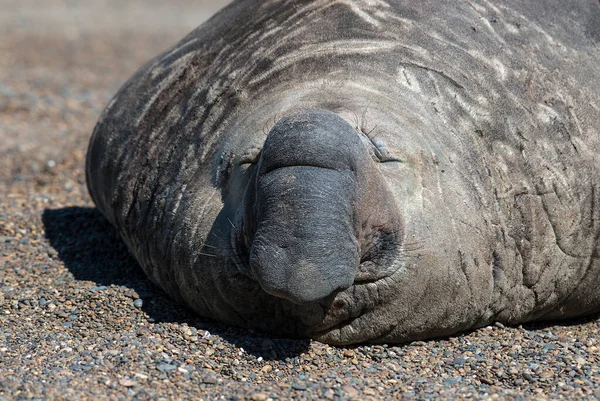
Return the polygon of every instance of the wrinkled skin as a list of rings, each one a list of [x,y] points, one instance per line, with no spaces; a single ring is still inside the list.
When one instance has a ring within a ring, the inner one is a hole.
[[[88,187],[96,204],[117,230],[148,276],[175,298],[205,316],[286,336],[307,336],[329,343],[400,342],[446,335],[498,321],[506,324],[580,316],[600,311],[600,178],[600,3],[596,0],[484,1],[341,1],[239,1],[234,2],[166,53],[148,62],[119,92],[102,115],[91,140],[87,162]]]

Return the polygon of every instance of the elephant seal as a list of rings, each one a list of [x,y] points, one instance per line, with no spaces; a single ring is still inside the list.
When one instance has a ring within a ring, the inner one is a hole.
[[[488,1],[406,0],[238,0],[229,5],[171,49],[146,64],[120,90],[103,113],[93,133],[87,157],[87,183],[94,202],[112,224],[149,277],[173,297],[206,317],[285,336],[309,337],[332,344],[368,342],[397,343],[448,335],[500,321],[504,324],[575,317],[600,311],[600,3],[596,0]]]

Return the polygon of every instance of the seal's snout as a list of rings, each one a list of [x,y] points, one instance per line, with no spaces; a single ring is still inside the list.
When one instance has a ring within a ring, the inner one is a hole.
[[[250,264],[253,274],[266,292],[300,303],[311,302],[326,297],[337,290],[349,287],[353,283],[358,262],[358,248],[354,233],[353,207],[357,185],[352,177],[333,170],[307,166],[290,166],[271,171],[259,178],[256,209],[257,229],[250,251]]]
[[[351,285],[354,281],[360,257],[359,246],[356,237],[356,211],[359,198],[356,171],[361,162],[356,159],[364,156],[364,146],[354,129],[344,120],[334,113],[323,111],[308,111],[280,120],[269,133],[262,150],[254,183],[252,188],[254,203],[252,208],[245,208],[253,215],[246,221],[254,221],[255,230],[249,251],[249,264],[253,275],[266,292],[299,304],[317,301]]]
[[[350,287],[354,280],[354,276],[349,269],[353,265],[341,264],[345,261],[329,260],[316,260],[312,258],[305,260],[300,260],[289,250],[284,249],[278,244],[255,244],[253,250],[250,261],[250,265],[263,290],[272,295],[286,299],[296,304],[306,304],[319,301],[338,291]]]

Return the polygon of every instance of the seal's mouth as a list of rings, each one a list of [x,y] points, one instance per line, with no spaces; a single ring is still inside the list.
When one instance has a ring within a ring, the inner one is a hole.
[[[250,269],[247,249],[248,241],[242,230],[232,230],[232,260],[238,272],[242,275],[258,289],[273,300],[278,299],[284,307],[285,313],[291,319],[297,320],[300,325],[306,329],[298,335],[307,336],[328,343],[341,345],[369,341],[376,341],[386,335],[391,330],[386,324],[386,319],[373,318],[373,315],[384,309],[389,300],[386,294],[394,285],[402,271],[402,265],[395,257],[387,269],[381,269],[371,260],[363,261],[358,270],[353,283],[347,288],[336,291],[328,296],[309,305],[297,305],[285,299],[266,293],[262,288]],[[303,311],[312,310],[314,306],[323,312],[306,315]],[[239,229],[241,225],[236,224]]]
[[[383,277],[374,280],[356,281],[351,287],[339,292],[321,303],[324,313],[324,318],[321,324],[315,325],[309,334],[312,338],[329,343],[341,345],[351,343],[357,343],[367,341],[375,341],[389,333],[393,328],[386,324],[386,319],[373,318],[372,315],[386,309],[386,304],[389,300],[385,297],[386,289],[392,287],[403,269],[399,266]]]

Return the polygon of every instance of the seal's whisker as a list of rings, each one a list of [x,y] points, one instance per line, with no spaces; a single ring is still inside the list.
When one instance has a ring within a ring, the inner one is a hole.
[[[408,247],[404,247],[402,248],[402,252],[413,252],[422,250],[426,247],[422,246],[420,246],[414,245],[416,246]]]
[[[208,254],[209,253],[198,252],[199,255],[211,257],[218,257],[218,255]]]
[[[369,106],[367,104],[363,110],[361,116],[361,127],[362,127],[366,125],[366,114],[368,110]]]
[[[379,123],[377,123],[373,128],[366,133],[364,134],[371,139],[372,138],[374,138],[370,136],[373,131],[379,126]]]
[[[226,250],[231,250],[235,248],[232,246],[218,246],[203,244],[203,246],[199,249],[201,249],[204,247],[211,248],[209,249],[219,251]]]
[[[352,111],[353,116],[354,114],[354,119],[355,129],[358,131],[360,131],[360,120],[357,113],[353,110]]]

